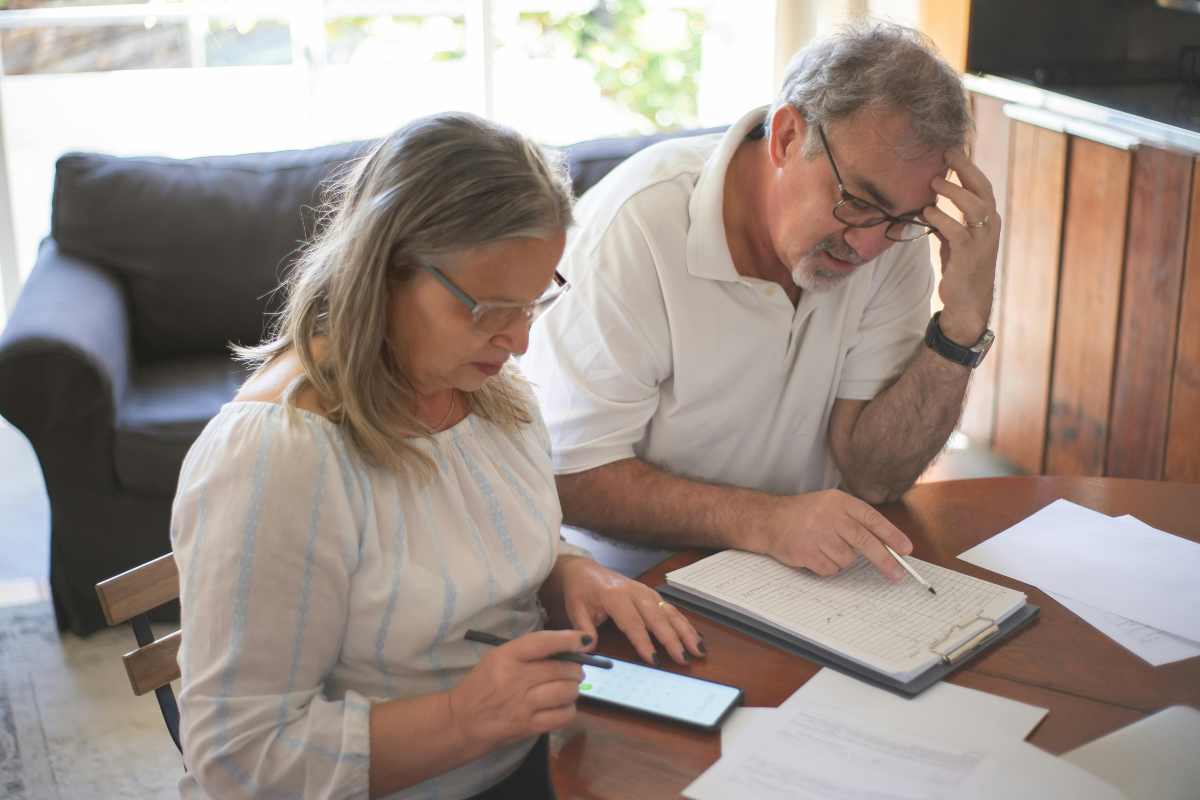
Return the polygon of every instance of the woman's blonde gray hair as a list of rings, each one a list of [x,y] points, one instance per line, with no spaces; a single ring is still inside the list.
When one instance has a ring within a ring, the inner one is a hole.
[[[767,119],[767,131],[776,111],[786,104],[802,112],[808,127],[802,152],[810,159],[822,153],[816,127],[846,118],[866,108],[896,109],[908,112],[917,150],[966,147],[973,127],[964,88],[958,74],[939,56],[931,40],[917,30],[890,23],[866,23],[847,26],[831,36],[819,38],[798,52],[789,64],[782,87]]]
[[[517,238],[551,239],[572,224],[571,184],[561,153],[545,151],[515,131],[467,113],[442,113],[415,120],[388,136],[331,183],[322,206],[318,234],[302,252],[284,285],[288,298],[263,345],[233,348],[239,360],[260,369],[290,349],[296,351],[304,372],[283,393],[284,406],[293,409],[297,392],[306,387],[314,389],[328,418],[343,429],[368,462],[403,470],[414,467],[428,477],[434,464],[412,437],[429,436],[429,430],[414,416],[415,389],[394,358],[389,339],[389,288],[411,277],[421,263],[498,241]],[[532,421],[532,394],[511,366],[468,396],[471,412],[511,430]]]

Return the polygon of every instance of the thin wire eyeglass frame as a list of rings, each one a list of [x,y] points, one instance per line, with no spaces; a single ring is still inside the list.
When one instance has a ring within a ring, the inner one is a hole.
[[[556,268],[553,278],[554,285],[536,299],[527,303],[504,301],[478,301],[456,284],[441,270],[430,264],[422,264],[421,268],[427,271],[457,299],[464,304],[471,313],[474,326],[485,333],[495,334],[508,327],[519,318],[524,317],[527,325],[531,325],[571,288],[571,284]],[[488,314],[497,311],[494,322],[488,323]]]

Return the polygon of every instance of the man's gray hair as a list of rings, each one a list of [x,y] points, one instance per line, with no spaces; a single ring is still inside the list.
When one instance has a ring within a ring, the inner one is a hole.
[[[931,40],[917,30],[890,23],[853,24],[830,36],[814,40],[795,55],[789,65],[783,85],[767,119],[768,130],[775,113],[786,103],[802,113],[808,126],[803,152],[808,159],[822,152],[815,126],[843,119],[865,108],[894,109],[909,112],[915,143],[922,149],[948,149],[965,146],[972,133],[972,123],[965,92],[958,74],[938,54]]]

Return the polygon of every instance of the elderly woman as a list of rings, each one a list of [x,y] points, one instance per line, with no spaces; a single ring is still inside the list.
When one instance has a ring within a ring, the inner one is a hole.
[[[258,368],[239,393],[208,425],[185,460],[174,508],[172,537],[181,577],[183,622],[181,715],[187,773],[180,785],[184,797],[548,797],[545,734],[572,720],[582,668],[549,656],[595,647],[596,625],[611,617],[646,661],[657,661],[655,644],[680,663],[704,651],[696,631],[652,590],[609,571],[559,540],[560,515],[543,421],[510,357],[525,351],[530,323],[569,287],[556,272],[571,216],[570,188],[561,165],[514,132],[465,114],[443,114],[410,123],[382,142],[342,182],[318,240],[306,250],[289,282],[287,304],[268,343],[240,353]],[[494,649],[463,639],[472,628],[514,640]],[[547,617],[574,629],[542,631]]]

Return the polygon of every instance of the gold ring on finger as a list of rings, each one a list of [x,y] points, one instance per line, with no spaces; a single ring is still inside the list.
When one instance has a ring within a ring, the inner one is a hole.
[[[974,222],[967,222],[966,227],[974,229],[985,227],[989,223],[990,219],[990,215],[985,215],[984,219]]]
[[[671,607],[671,604],[666,601],[667,600],[660,599],[657,604],[658,608],[665,610]]]

